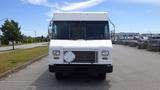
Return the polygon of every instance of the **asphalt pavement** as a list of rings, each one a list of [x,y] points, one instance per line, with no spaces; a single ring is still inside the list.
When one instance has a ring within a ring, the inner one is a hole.
[[[15,45],[15,49],[22,49],[33,48],[39,46],[45,46],[49,43],[45,42],[41,42],[43,43],[37,43],[27,44],[19,45]],[[0,52],[12,50],[13,47],[11,46],[7,46],[3,47],[0,47]]]
[[[160,90],[160,53],[156,52],[151,52],[144,50],[139,50],[135,48],[124,46],[119,45],[115,45],[113,51],[113,56],[114,72],[110,74],[106,74],[107,79],[103,81],[99,80],[98,80],[94,77],[87,75],[82,74],[80,75],[72,75],[74,74],[69,75],[65,79],[60,81],[56,80],[54,74],[49,73],[48,70],[48,57],[46,57],[30,65],[24,69],[20,71],[10,75],[7,77],[0,80],[0,90]]]

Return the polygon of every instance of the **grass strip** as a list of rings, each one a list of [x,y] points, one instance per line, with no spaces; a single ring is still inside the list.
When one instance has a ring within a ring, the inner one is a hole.
[[[46,46],[42,46],[44,47],[38,47],[27,49],[19,49],[9,52],[0,53],[0,73],[2,73],[11,69],[15,67],[25,63],[31,60],[33,60],[33,59],[45,54],[48,53],[48,47]]]

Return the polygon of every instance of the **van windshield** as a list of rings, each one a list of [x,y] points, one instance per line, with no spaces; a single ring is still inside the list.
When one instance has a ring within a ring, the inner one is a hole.
[[[110,39],[110,35],[108,22],[106,21],[55,21],[53,24],[52,30],[53,34],[52,32],[52,38],[54,39],[71,40],[83,39],[84,40],[97,40]]]

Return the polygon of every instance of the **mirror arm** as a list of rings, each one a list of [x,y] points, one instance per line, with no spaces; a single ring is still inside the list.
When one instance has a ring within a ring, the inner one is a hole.
[[[113,40],[115,40],[115,28],[116,28],[114,23],[112,22],[110,18],[108,18],[109,21],[113,27],[113,34],[114,32],[113,38],[114,36]]]

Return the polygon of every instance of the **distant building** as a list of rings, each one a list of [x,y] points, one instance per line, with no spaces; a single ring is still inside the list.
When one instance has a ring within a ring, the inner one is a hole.
[[[122,32],[120,33],[116,33],[117,40],[118,39],[132,39],[137,38],[141,35],[138,33],[126,33]]]

